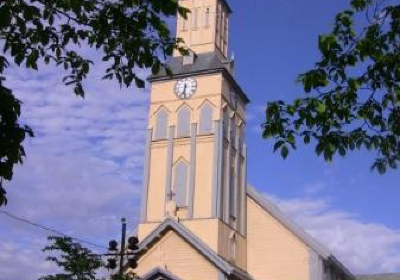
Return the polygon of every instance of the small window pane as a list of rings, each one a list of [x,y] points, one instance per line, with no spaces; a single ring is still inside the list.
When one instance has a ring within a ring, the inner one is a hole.
[[[175,196],[175,201],[178,207],[183,207],[187,206],[187,195],[188,173],[188,167],[187,163],[181,161],[176,165],[175,170],[175,178],[174,189],[173,189]]]
[[[193,29],[197,29],[199,25],[198,23],[199,17],[199,10],[197,7],[194,11],[193,20]]]
[[[210,25],[210,9],[208,6],[205,11],[205,24],[204,22],[205,27],[209,27]]]
[[[212,124],[213,118],[213,109],[211,105],[207,103],[201,107],[200,116],[200,125],[199,129],[200,133],[209,133],[211,132],[213,128]]]
[[[161,109],[157,114],[156,119],[155,138],[157,140],[166,139],[167,137],[168,116],[167,112],[163,109]]]
[[[233,164],[234,160],[234,158],[231,159],[232,163],[232,164],[230,168],[230,184],[229,189],[230,187],[229,195],[229,199],[230,213],[231,217],[236,218],[237,215],[236,210],[236,193],[235,184],[236,180],[235,169]]]
[[[190,110],[188,107],[184,106],[179,110],[178,117],[178,137],[189,137],[190,135]]]

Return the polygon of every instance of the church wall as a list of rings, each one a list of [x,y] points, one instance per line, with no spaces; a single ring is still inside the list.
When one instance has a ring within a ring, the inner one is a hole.
[[[197,93],[188,100],[181,100],[176,98],[175,91],[175,87],[177,80],[172,80],[156,82],[152,82],[150,117],[158,110],[161,105],[167,107],[172,113],[177,111],[178,108],[184,103],[189,105],[195,111],[204,101],[206,99],[210,100],[213,105],[220,109],[221,102],[222,82],[222,76],[221,72],[216,74],[210,74],[198,76],[195,77],[197,82]],[[176,124],[176,117],[171,119],[170,125]],[[198,121],[198,116],[196,113],[193,120]]]
[[[189,100],[178,100],[174,92],[175,90],[176,81],[170,81],[156,82],[152,84],[152,90],[149,123],[148,128],[156,131],[157,116],[162,108],[167,114],[167,118],[168,134],[172,131],[170,127],[175,126],[173,138],[173,144],[171,153],[172,157],[172,171],[175,164],[180,160],[184,160],[189,166],[191,163],[191,141],[190,137],[178,138],[177,131],[178,117],[178,113],[182,106],[187,106],[190,111],[190,122],[198,124],[201,109],[206,101],[213,107],[212,120],[220,120],[221,116],[221,94],[222,74],[205,75],[196,77],[198,85],[198,92]],[[163,220],[165,216],[165,199],[167,180],[171,180],[171,186],[173,186],[174,180],[174,173],[167,178],[168,139],[157,140],[154,135],[151,147],[151,152],[148,189],[147,218],[146,222],[158,222]],[[208,218],[212,217],[212,203],[211,199],[213,190],[214,141],[213,132],[209,135],[197,135],[196,146],[196,173],[202,176],[195,176],[194,197],[194,218]],[[188,218],[190,214],[189,209],[183,209],[177,214],[181,218]]]
[[[218,280],[218,271],[205,257],[200,254],[178,235],[174,232],[171,231],[149,250],[145,255],[141,257],[138,263],[139,265],[136,273],[140,276],[142,276],[149,272],[156,267],[160,267],[185,280],[202,280],[207,279],[214,280]]]
[[[218,252],[218,248],[219,242],[218,236],[215,234],[218,232],[219,222],[217,219],[199,219],[195,220],[185,220],[181,221],[182,224],[199,238],[210,247],[210,248],[216,252]]]
[[[255,279],[262,280],[310,280],[310,254],[307,246],[303,243],[285,227],[263,209],[252,199],[248,197],[248,229],[247,233],[248,249],[248,271]]]

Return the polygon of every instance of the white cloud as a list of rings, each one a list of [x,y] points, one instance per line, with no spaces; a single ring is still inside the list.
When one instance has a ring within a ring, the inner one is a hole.
[[[47,226],[106,247],[110,239],[117,238],[120,233],[120,217],[128,218],[128,227],[131,232],[138,221],[140,190],[141,186],[144,143],[149,91],[132,88],[120,90],[116,82],[100,82],[100,67],[94,68],[93,77],[86,82],[86,98],[83,100],[74,96],[72,89],[64,86],[61,82],[64,72],[45,67],[38,73],[17,68],[11,69],[7,72],[7,82],[18,98],[24,101],[22,119],[35,130],[36,137],[26,141],[27,158],[24,166],[16,168],[14,180],[6,186],[8,192],[9,204],[4,210]],[[0,214],[0,279],[15,280],[23,278],[28,280],[37,279],[42,275],[52,272],[56,268],[45,261],[45,255],[40,251],[47,243],[46,237],[53,234],[19,222]],[[99,252],[98,248],[91,248]]]
[[[332,209],[328,200],[319,199],[315,200],[307,199],[294,199],[284,200],[272,197],[272,198],[282,209],[286,213],[293,218],[318,240],[327,247],[345,264],[356,274],[369,273],[394,272],[400,270],[400,231],[392,229],[380,224],[368,223],[362,222],[357,215],[339,210]]]

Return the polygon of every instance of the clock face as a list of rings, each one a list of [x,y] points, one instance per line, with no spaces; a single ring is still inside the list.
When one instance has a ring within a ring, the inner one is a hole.
[[[175,88],[175,92],[177,96],[181,99],[189,99],[192,95],[196,93],[197,87],[197,83],[195,79],[191,78],[186,78],[177,82]]]

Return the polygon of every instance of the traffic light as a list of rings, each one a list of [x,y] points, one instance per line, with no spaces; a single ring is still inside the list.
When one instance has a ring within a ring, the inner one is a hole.
[[[107,268],[111,270],[112,270],[116,269],[117,265],[117,262],[115,258],[110,258],[106,261],[108,261]]]
[[[139,241],[137,237],[135,236],[133,236],[128,239],[128,250],[133,251],[137,251],[139,249],[138,245]]]
[[[109,246],[108,250],[111,252],[114,252],[118,250],[118,242],[114,240],[112,240],[109,242]]]
[[[137,261],[134,259],[132,258],[128,260],[128,264],[131,269],[136,269],[138,266]]]
[[[135,236],[133,236],[128,239],[128,249],[129,253],[128,264],[130,268],[135,269],[139,266],[138,265],[137,262],[139,258],[137,257],[139,256],[134,253],[139,249],[138,245],[139,241],[137,237]]]

